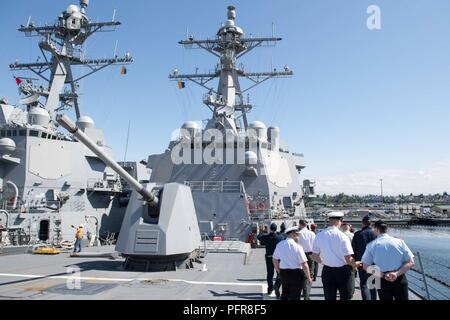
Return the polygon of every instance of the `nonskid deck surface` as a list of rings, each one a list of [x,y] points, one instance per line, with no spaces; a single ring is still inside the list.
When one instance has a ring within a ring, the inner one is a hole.
[[[196,264],[195,269],[172,272],[163,272],[151,273],[124,271],[123,266],[124,259],[113,260],[106,258],[71,258],[67,252],[54,256],[46,256],[26,254],[6,256],[0,257],[0,299],[187,299],[262,299],[265,288],[264,278],[265,268],[263,257],[257,249],[249,257],[248,264],[244,266],[245,254],[237,253],[209,253],[203,259],[203,264]],[[83,252],[94,251],[102,252],[113,251],[114,247],[85,248]],[[77,279],[78,275],[80,279],[80,289],[72,289],[77,286]],[[80,269],[79,275],[70,272]]]
[[[276,299],[267,295],[266,275],[264,257],[264,249],[252,249],[244,266],[245,254],[239,253],[209,253],[202,260],[203,264],[196,264],[195,269],[153,273],[123,271],[123,259],[93,258],[71,258],[67,252],[54,256],[46,256],[25,254],[0,257],[0,299],[101,299],[162,300],[172,299],[189,300],[234,299],[249,300]],[[323,291],[320,277],[317,278],[311,293],[311,300],[323,300]],[[102,247],[100,248],[85,248],[83,252],[113,252],[114,247]],[[354,300],[360,300],[361,296],[357,283]],[[71,273],[77,269],[81,270],[79,274]]]

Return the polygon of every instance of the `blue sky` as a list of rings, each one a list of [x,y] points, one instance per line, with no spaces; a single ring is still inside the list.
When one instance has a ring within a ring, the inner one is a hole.
[[[210,117],[208,109],[201,104],[203,90],[190,83],[185,90],[178,90],[175,83],[168,81],[168,75],[176,66],[181,72],[206,71],[214,68],[216,62],[213,56],[198,50],[185,50],[176,43],[185,37],[187,29],[198,38],[213,37],[226,16],[226,6],[233,3],[237,8],[237,23],[248,34],[270,36],[274,22],[276,34],[284,37],[279,46],[255,50],[242,60],[247,69],[256,71],[289,65],[295,72],[294,78],[272,80],[252,91],[251,100],[256,106],[249,118],[281,127],[282,139],[289,142],[291,151],[304,153],[307,167],[304,176],[318,181],[318,192],[378,193],[379,179],[383,178],[386,192],[392,194],[441,192],[450,190],[450,165],[449,131],[450,107],[450,2],[446,0],[388,0],[244,1],[198,0],[194,1],[92,0],[89,12],[91,19],[107,20],[111,18],[113,9],[117,9],[117,18],[124,23],[116,32],[95,35],[87,45],[87,54],[91,57],[112,56],[116,39],[119,53],[131,52],[135,59],[126,76],[120,76],[120,67],[110,68],[82,82],[82,113],[94,118],[98,127],[104,128],[107,143],[113,147],[117,158],[123,159],[128,121],[132,121],[127,159],[144,159],[148,154],[162,152],[167,146],[171,133],[187,119],[200,120]],[[7,66],[17,58],[23,62],[34,61],[39,54],[36,38],[29,39],[15,30],[26,21],[31,14],[36,25],[51,21],[72,2],[63,0],[17,1],[4,3],[0,21],[2,49],[0,53],[0,96],[7,96],[11,102],[18,102],[16,85]],[[366,28],[367,7],[373,3],[381,8],[382,30],[371,31]]]

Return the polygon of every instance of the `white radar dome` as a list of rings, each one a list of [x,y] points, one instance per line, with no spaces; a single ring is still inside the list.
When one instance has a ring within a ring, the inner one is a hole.
[[[267,139],[267,128],[265,124],[263,122],[259,121],[255,121],[251,123],[250,123],[249,127],[248,132],[249,137],[255,137],[259,140],[266,141]]]
[[[249,164],[252,165],[257,164],[258,159],[257,154],[253,151],[246,151],[245,154],[245,162],[248,166]]]
[[[201,132],[201,127],[198,122],[192,121],[188,121],[184,123],[181,128],[182,129],[182,133],[181,134],[182,138],[191,139],[193,139],[198,136]]]
[[[94,121],[91,117],[87,116],[81,116],[77,121],[77,125],[80,129],[84,131],[87,128],[92,128],[95,126],[95,122]]]
[[[77,5],[72,4],[70,5],[69,5],[66,11],[68,14],[72,15],[72,14],[80,12],[80,10]]]
[[[12,139],[8,138],[1,138],[0,141],[0,155],[8,155],[15,151],[16,149],[16,145],[14,141]]]
[[[50,116],[47,110],[43,108],[39,107],[32,107],[29,112],[29,120],[30,124],[45,127],[49,124],[50,120]]]
[[[197,122],[193,121],[188,121],[186,122],[182,125],[182,129],[191,129],[200,130],[200,126]]]

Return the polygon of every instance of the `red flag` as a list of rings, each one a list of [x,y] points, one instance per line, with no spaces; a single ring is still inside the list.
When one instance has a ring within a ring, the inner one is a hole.
[[[15,77],[16,83],[18,85],[19,85],[23,82],[22,81],[19,77]]]

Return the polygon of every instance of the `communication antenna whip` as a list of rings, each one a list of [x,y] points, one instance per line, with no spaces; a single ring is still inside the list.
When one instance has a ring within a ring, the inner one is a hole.
[[[126,162],[127,153],[129,141],[130,128],[131,120],[129,120],[127,134],[126,144],[125,149],[124,158],[124,162]]]

